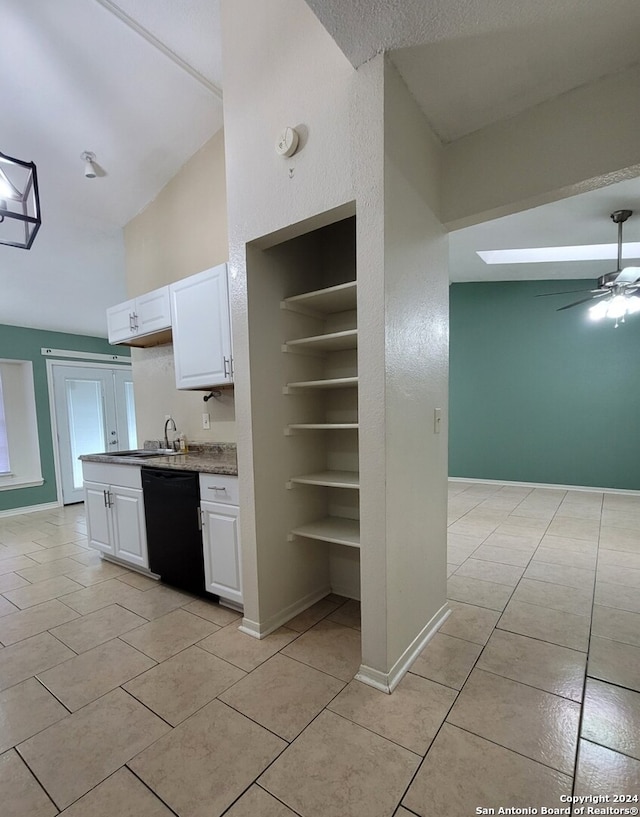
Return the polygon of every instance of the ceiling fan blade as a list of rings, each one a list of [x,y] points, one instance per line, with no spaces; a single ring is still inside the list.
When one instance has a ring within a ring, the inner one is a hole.
[[[585,298],[564,306],[557,309],[556,311],[562,311],[587,302],[596,298],[609,294],[610,293],[602,293],[599,295],[595,295],[588,298]]]
[[[614,282],[616,284],[624,283],[633,284],[640,280],[640,267],[626,267],[620,271]]]
[[[535,297],[544,297],[558,295],[570,294],[584,292],[589,291],[587,290],[584,289],[580,290],[562,291],[556,292],[544,293],[536,295]]]

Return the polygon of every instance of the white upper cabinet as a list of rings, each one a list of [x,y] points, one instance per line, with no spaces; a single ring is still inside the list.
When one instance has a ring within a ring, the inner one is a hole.
[[[154,345],[171,341],[171,312],[169,292],[169,287],[165,286],[115,306],[107,310],[108,335],[110,343],[137,346]]]
[[[165,329],[171,328],[171,313],[169,291],[169,287],[165,286],[135,298],[136,308],[135,317],[136,329],[140,335],[147,335]]]
[[[233,366],[231,346],[231,331],[228,293],[227,264],[225,263],[169,285],[170,290],[176,383],[177,389],[203,389],[233,383]]]
[[[127,343],[135,334],[134,325],[135,303],[135,298],[107,309],[108,339],[111,344]]]

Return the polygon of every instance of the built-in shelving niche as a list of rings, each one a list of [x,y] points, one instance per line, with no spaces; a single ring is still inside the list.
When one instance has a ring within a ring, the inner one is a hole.
[[[352,217],[293,240],[302,261],[299,275],[289,278],[280,306],[282,331],[282,390],[285,408],[282,432],[288,439],[288,461],[291,466],[286,485],[290,492],[291,524],[287,539],[303,548],[322,542],[329,558],[332,591],[359,598],[359,467],[358,446],[357,291],[355,256],[355,221]]]

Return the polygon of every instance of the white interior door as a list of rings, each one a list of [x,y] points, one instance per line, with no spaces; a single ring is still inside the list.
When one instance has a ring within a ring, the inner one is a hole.
[[[135,448],[135,413],[132,390],[126,384],[131,381],[131,373],[104,367],[93,366],[55,365],[52,369],[59,462],[63,504],[83,501],[82,465],[78,458],[83,454],[129,449],[130,429],[133,428]]]

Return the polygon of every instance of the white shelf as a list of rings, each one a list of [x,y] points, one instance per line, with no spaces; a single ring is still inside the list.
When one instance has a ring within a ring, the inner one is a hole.
[[[293,477],[290,479],[290,483],[306,484],[338,488],[359,489],[359,473],[351,471],[335,471],[326,471]]]
[[[281,308],[313,314],[315,313],[323,315],[356,309],[356,281],[346,283],[286,298],[281,303]]]
[[[331,352],[357,348],[357,329],[347,330],[308,337],[287,341],[283,347],[283,351],[308,351]]]
[[[338,378],[305,381],[291,382],[286,385],[284,389],[334,389],[354,387],[358,386],[358,376]]]
[[[292,530],[290,536],[297,536],[360,548],[360,528],[358,520],[334,517],[327,517],[322,519],[302,525]]]
[[[291,435],[294,431],[301,430],[339,430],[358,429],[358,423],[297,423],[295,424],[289,424],[285,429],[285,435],[287,436]]]

